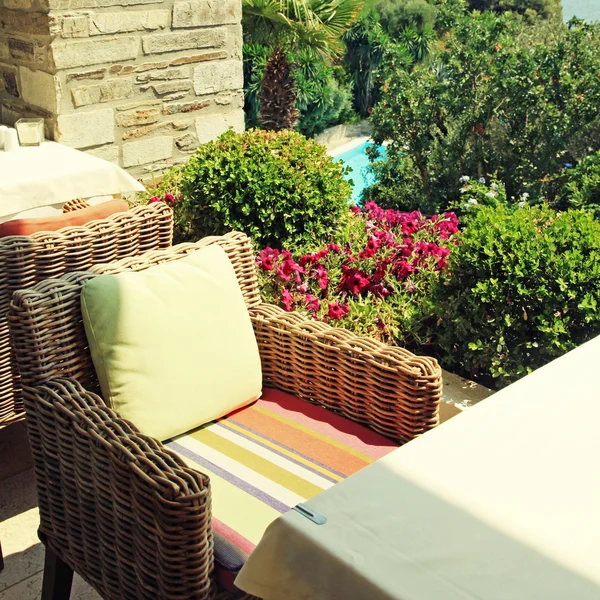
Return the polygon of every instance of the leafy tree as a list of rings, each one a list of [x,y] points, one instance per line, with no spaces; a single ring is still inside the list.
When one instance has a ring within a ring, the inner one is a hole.
[[[515,12],[526,16],[531,20],[539,17],[544,19],[556,17],[562,17],[562,9],[560,0],[468,0],[469,9],[482,11],[489,10],[499,13],[510,11]]]
[[[279,108],[285,116],[278,123],[271,115],[265,122],[270,126],[294,122],[287,117],[294,112],[296,99],[294,94],[290,92],[295,88],[292,79],[292,69],[285,66],[286,55],[275,51],[279,48],[292,49],[304,49],[309,48],[326,56],[334,55],[342,50],[341,36],[356,16],[360,6],[358,0],[242,0],[244,38],[247,43],[259,43],[273,47],[273,54],[268,58],[261,86],[274,91],[277,85],[283,85],[287,92],[279,98],[288,102],[285,107],[272,103],[269,108]],[[278,64],[270,65],[269,63],[276,60]]]
[[[329,126],[351,119],[354,114],[351,107],[352,87],[341,67],[333,65],[309,49],[295,52],[287,52],[288,59],[292,67],[292,78],[296,85],[296,94],[295,107],[298,112],[297,130],[309,137],[319,133]],[[244,46],[243,53],[244,58],[245,102],[246,126],[250,128],[259,126],[260,92],[263,76],[271,50],[268,46],[253,44]]]
[[[378,13],[372,9],[358,20],[343,36],[347,48],[345,59],[345,63],[354,83],[354,100],[355,108],[362,117],[366,117],[378,99],[379,91],[375,75],[377,69],[382,62],[386,46],[389,42],[389,37],[380,23]]]
[[[442,208],[458,195],[459,177],[464,174],[483,176],[493,172],[505,183],[508,199],[516,200],[524,193],[539,197],[543,180],[563,167],[572,145],[597,122],[597,107],[600,101],[600,79],[597,74],[600,57],[600,26],[574,21],[556,45],[527,47],[518,40],[519,24],[514,15],[476,12],[460,18],[445,42],[445,47],[433,56],[427,65],[418,64],[408,73],[406,63],[391,52],[383,68],[383,96],[373,113],[374,139],[380,143],[388,138],[387,160],[375,167],[379,180],[366,196],[381,201],[386,196],[399,207],[421,206],[430,210]]]
[[[437,10],[435,6],[426,0],[376,0],[374,6],[377,12],[380,16],[380,21],[384,29],[390,36],[395,37],[405,28],[410,27],[418,31],[427,27],[431,30],[435,23]]]
[[[298,119],[298,112],[295,106],[297,97],[295,81],[291,75],[292,67],[285,53],[280,47],[276,47],[266,65],[263,76],[260,93],[260,123],[263,129],[277,131],[284,129],[294,129]]]

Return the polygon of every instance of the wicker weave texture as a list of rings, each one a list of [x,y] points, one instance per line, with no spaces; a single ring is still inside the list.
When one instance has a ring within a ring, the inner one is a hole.
[[[167,248],[172,245],[173,225],[172,211],[161,202],[149,206],[137,207],[128,212],[116,213],[105,219],[97,220],[80,227],[68,227],[55,232],[41,232],[28,236],[13,236],[0,239],[0,428],[24,417],[19,380],[11,347],[6,316],[12,294],[15,290],[26,289],[46,279],[59,277],[68,272],[86,270],[97,264],[110,262],[158,248]]]
[[[34,390],[27,388],[24,395],[30,441],[34,457],[40,509],[40,533],[43,540],[107,599],[142,599],[211,598],[215,596],[210,486],[208,477],[189,468],[173,453],[154,440],[139,433],[135,427],[102,405],[102,400],[71,380],[60,380]]]
[[[321,405],[388,437],[403,443],[438,425],[442,387],[440,367],[434,359],[415,355],[399,347],[391,347],[372,339],[359,337],[343,329],[332,327],[324,323],[306,319],[297,313],[288,313],[275,306],[264,304],[250,310],[261,358],[264,385],[285,391],[299,398]]]
[[[69,201],[64,204],[62,208],[62,213],[66,213],[86,208],[89,208],[89,204],[86,200],[81,198],[77,198]]]

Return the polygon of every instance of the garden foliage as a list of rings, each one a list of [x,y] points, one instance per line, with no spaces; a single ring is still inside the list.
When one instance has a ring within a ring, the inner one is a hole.
[[[600,103],[600,79],[597,74],[600,61],[600,25],[588,25],[574,20],[556,44],[530,47],[519,41],[520,23],[510,14],[474,13],[460,18],[440,50],[427,62],[411,67],[397,50],[391,49],[383,66],[382,99],[373,111],[374,141],[392,140],[387,150],[388,159],[374,166],[378,181],[365,197],[407,210],[418,207],[427,212],[438,211],[458,196],[460,175],[465,174],[480,177],[492,172],[505,183],[508,200],[518,201],[523,193],[528,193],[533,201],[540,198],[544,180],[562,169],[566,163],[583,158],[573,155],[583,133],[598,128],[597,108]],[[589,136],[590,143],[595,144],[598,137]]]
[[[239,135],[230,130],[217,139],[200,146],[182,170],[181,189],[183,195],[180,221],[189,239],[198,239],[206,235],[222,234],[232,230],[240,230],[249,235],[258,246],[287,246],[324,240],[334,232],[346,211],[351,189],[349,183],[343,179],[343,166],[328,156],[323,146],[293,131],[271,132],[251,129]]]
[[[501,204],[495,207],[477,207],[450,258],[450,266],[432,298],[432,305],[439,321],[431,333],[439,346],[443,365],[468,376],[491,375],[500,386],[512,382],[600,333],[600,225],[588,212],[572,210],[559,214],[546,207],[506,207]]]
[[[286,311],[297,310],[317,319],[332,322],[360,334],[403,345],[418,346],[420,342],[419,336],[429,312],[429,298],[432,287],[446,268],[450,249],[455,243],[458,227],[456,216],[452,213],[428,219],[417,212],[405,213],[382,209],[373,203],[368,203],[364,210],[354,207],[344,228],[337,233],[338,243],[324,244],[313,252],[296,252],[266,248],[257,255],[259,278],[264,300],[282,306]]]
[[[292,106],[298,113],[297,130],[308,136],[316,135],[328,127],[351,119],[353,115],[351,104],[352,100],[352,87],[344,72],[310,50],[307,49],[293,52],[289,50],[286,55],[291,65],[291,79],[295,85],[295,100]],[[253,44],[244,46],[243,52],[244,60],[245,101],[246,126],[250,128],[259,126],[260,99],[261,89],[267,62],[272,51],[267,45]],[[290,112],[286,105],[285,112]]]

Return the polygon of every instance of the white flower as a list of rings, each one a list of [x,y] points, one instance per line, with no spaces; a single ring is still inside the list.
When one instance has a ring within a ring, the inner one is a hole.
[[[484,177],[480,177],[478,181],[479,181],[480,184],[485,184],[486,182]]]
[[[463,183],[468,182],[470,179],[470,177],[466,175],[464,175],[460,177],[460,182]]]
[[[473,205],[477,205],[478,203],[478,202],[475,198],[471,198],[468,200],[468,204]]]
[[[467,191],[466,188],[462,187],[464,188],[460,188],[460,194],[464,194]]]
[[[525,201],[522,201],[518,203],[518,207],[520,208],[524,208],[525,206]]]
[[[495,198],[497,194],[493,191],[489,191],[484,195],[489,198]]]
[[[521,197],[523,201],[525,201],[529,198],[529,194],[526,192],[524,192]]]
[[[497,183],[493,183],[492,182],[491,187],[493,191],[497,191],[499,187]]]

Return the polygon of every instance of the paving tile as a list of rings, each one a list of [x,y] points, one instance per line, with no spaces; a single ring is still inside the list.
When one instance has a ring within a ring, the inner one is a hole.
[[[44,549],[37,536],[37,529],[39,525],[39,517],[33,471],[30,469],[0,482],[0,538],[3,550],[5,567],[0,574],[0,600],[40,600],[44,555]],[[100,600],[100,596],[85,582],[79,576],[75,576],[70,600]]]
[[[0,600],[39,600],[41,593],[43,574],[40,572],[33,575],[0,593]],[[75,575],[70,600],[102,600],[100,596],[85,582],[79,576]]]

